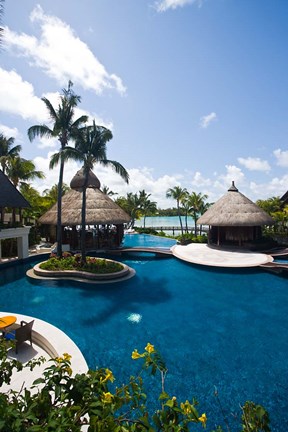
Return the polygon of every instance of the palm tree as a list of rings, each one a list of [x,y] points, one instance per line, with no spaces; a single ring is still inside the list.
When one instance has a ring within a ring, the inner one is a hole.
[[[185,212],[185,231],[187,234],[189,230],[188,227],[188,217],[190,209],[189,200],[189,195],[187,192],[187,196],[184,197],[181,201],[182,206]]]
[[[78,129],[89,119],[84,114],[74,121],[75,109],[81,100],[80,96],[75,94],[72,89],[73,83],[69,81],[67,89],[63,89],[60,98],[60,103],[56,110],[47,98],[43,97],[42,100],[45,104],[53,124],[52,128],[46,125],[34,125],[28,129],[28,136],[31,142],[36,137],[44,137],[53,138],[57,137],[60,143],[60,150],[58,154],[60,161],[57,204],[57,256],[62,257],[62,220],[61,216],[62,206],[62,191],[64,168],[64,158],[61,157],[63,151],[68,144],[69,140],[75,140]],[[50,169],[53,168],[53,163],[50,162]]]
[[[32,160],[27,160],[18,156],[11,159],[7,168],[7,175],[16,188],[21,184],[27,184],[27,181],[37,178],[41,179],[45,178],[44,173],[40,171],[35,170],[35,165]]]
[[[51,189],[47,189],[43,191],[44,197],[51,201],[51,205],[49,206],[55,205],[53,204],[57,203],[58,195],[58,184],[55,184]],[[70,190],[69,186],[67,184],[63,183],[62,186],[62,191],[61,196],[62,196],[69,190]]]
[[[130,220],[129,225],[128,223],[127,228],[133,228],[135,223],[136,219],[141,216],[140,211],[140,201],[138,196],[137,193],[134,193],[130,192],[129,194],[128,192],[126,197],[121,197],[117,198],[115,202],[127,213],[129,214],[131,219]]]
[[[175,199],[177,203],[177,211],[180,223],[181,231],[182,237],[183,235],[183,226],[180,211],[180,203],[186,198],[187,194],[188,193],[186,188],[182,188],[178,186],[173,187],[175,188],[169,188],[166,193],[166,197]]]
[[[212,203],[206,202],[203,201],[201,205],[199,210],[199,214],[198,217],[203,215],[209,208],[210,206],[211,208]],[[201,224],[200,226],[200,235],[202,235],[202,230],[203,226]]]
[[[0,162],[3,173],[5,174],[9,161],[15,157],[19,156],[19,154],[21,150],[21,145],[17,145],[13,147],[14,141],[15,140],[13,137],[7,138],[1,133],[0,134]]]
[[[86,193],[89,177],[89,173],[93,168],[95,163],[99,163],[104,166],[112,167],[128,184],[129,180],[129,175],[125,168],[117,161],[107,159],[107,150],[106,146],[107,142],[111,140],[113,136],[110,130],[102,126],[97,126],[93,120],[93,125],[85,127],[78,131],[78,133],[74,148],[68,146],[62,151],[62,156],[58,153],[53,155],[50,162],[53,167],[58,163],[60,159],[64,161],[71,159],[81,161],[83,165],[84,180],[82,190],[82,206],[81,223],[82,227],[81,234],[81,248],[82,262],[86,262],[86,233],[85,229],[86,225]]]
[[[114,191],[110,190],[108,186],[104,185],[103,186],[101,189],[102,193],[106,195],[111,196],[118,195],[118,193],[116,192],[112,192]]]
[[[146,217],[148,212],[153,213],[155,213],[157,209],[157,204],[156,202],[152,202],[149,198],[151,195],[152,194],[147,194],[145,190],[141,190],[143,191],[139,191],[139,208],[144,217],[143,222],[143,226],[145,229],[145,225]]]
[[[205,201],[205,200],[209,197],[205,194],[193,192],[188,196],[188,201],[190,206],[190,210],[192,214],[192,218],[194,221],[194,234],[196,237],[197,233],[197,220],[202,210],[203,210]]]
[[[155,214],[157,210],[157,203],[153,201],[147,200],[141,205],[141,210],[143,213],[144,218],[143,221],[143,225],[145,229],[145,225],[146,217],[148,214]]]

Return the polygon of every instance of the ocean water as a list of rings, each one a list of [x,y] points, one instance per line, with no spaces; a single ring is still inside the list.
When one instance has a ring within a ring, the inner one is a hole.
[[[145,220],[145,228],[161,227],[165,228],[166,227],[172,227],[179,228],[178,230],[174,230],[174,236],[179,235],[181,232],[180,225],[180,221],[178,216],[161,217],[157,216],[149,217],[147,216]],[[194,225],[195,225],[194,221],[190,215],[187,219],[188,228],[191,230],[194,229]],[[144,227],[144,219],[143,217],[135,221],[135,227]],[[181,216],[182,223],[184,229],[186,226],[186,222],[185,217]],[[172,231],[165,230],[166,235],[173,235]]]
[[[214,269],[193,265],[174,258],[152,258],[143,254],[121,257],[121,261],[134,268],[137,274],[129,280],[111,284],[89,285],[78,283],[49,281],[41,282],[28,279],[25,274],[26,270],[32,263],[1,271],[0,289],[2,310],[34,316],[50,322],[68,334],[81,349],[90,367],[110,367],[116,378],[116,386],[126,382],[131,374],[140,373],[140,363],[131,359],[131,353],[136,347],[140,353],[149,341],[161,352],[168,368],[165,384],[166,391],[180,400],[196,398],[200,403],[198,411],[207,413],[208,421],[207,430],[211,430],[220,423],[225,431],[223,416],[214,394],[215,387],[232,432],[239,432],[240,406],[248,399],[263,405],[270,413],[273,432],[288,432],[288,394],[287,390],[288,374],[288,296],[287,283],[288,279],[256,269]],[[128,246],[148,245],[170,247],[168,240],[135,234],[124,237]],[[161,390],[160,376],[151,377],[143,375],[146,389],[151,398],[149,404],[154,410],[158,405],[157,397]]]

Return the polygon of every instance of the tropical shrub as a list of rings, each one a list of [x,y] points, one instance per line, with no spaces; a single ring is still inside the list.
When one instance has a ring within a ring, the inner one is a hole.
[[[185,432],[198,430],[197,425],[208,427],[209,419],[203,411],[199,411],[199,405],[196,400],[181,402],[174,396],[170,396],[165,390],[166,366],[160,354],[152,344],[148,343],[141,354],[136,348],[132,353],[132,360],[142,361],[142,367],[138,377],[131,376],[127,384],[123,384],[118,387],[113,384],[115,379],[111,370],[107,368],[91,370],[86,373],[73,375],[71,367],[71,356],[67,354],[49,361],[50,365],[44,371],[41,377],[35,380],[31,389],[23,389],[19,394],[11,390],[0,394],[0,431],[19,432],[25,431],[36,432],[79,432],[84,430],[90,432]],[[246,402],[242,410],[242,417],[239,432],[270,432],[269,417],[264,408],[251,402]],[[152,375],[160,374],[162,390],[159,396],[159,408],[152,413],[148,411],[149,395],[145,391],[141,374],[144,369]],[[4,382],[9,383],[11,375],[7,374],[7,367],[10,371],[24,367],[15,360],[7,362],[7,348],[3,348],[4,344],[0,340],[0,388]],[[28,362],[27,367],[33,368],[36,362]],[[214,432],[224,432],[219,425]]]
[[[196,243],[207,243],[207,235],[199,235],[195,236],[193,233],[185,233],[182,235],[180,235],[176,237],[177,241],[181,244],[185,244]]]
[[[83,271],[91,273],[98,274],[115,273],[120,271],[124,268],[122,264],[115,261],[92,257],[86,257],[86,263],[82,262],[81,255],[78,254],[74,255],[68,252],[64,252],[62,258],[58,258],[55,254],[51,254],[50,258],[46,261],[40,264],[40,268],[44,270],[56,271],[65,270],[74,270]]]

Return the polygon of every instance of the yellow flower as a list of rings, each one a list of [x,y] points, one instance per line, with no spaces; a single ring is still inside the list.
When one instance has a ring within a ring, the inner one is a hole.
[[[155,346],[149,343],[148,342],[145,348],[146,351],[150,354],[155,351],[154,347]]]
[[[141,354],[137,352],[139,351],[136,349],[132,352],[132,359],[138,359],[142,357],[144,357],[145,354]]]
[[[71,359],[71,355],[67,354],[69,353],[64,353],[63,355],[63,359],[67,361],[70,361]]]
[[[181,403],[180,406],[180,407],[183,411],[185,415],[187,415],[191,413],[192,412],[191,407],[191,405],[187,399],[185,403]]]
[[[102,401],[105,403],[112,403],[113,399],[113,395],[109,392],[104,393],[106,392],[103,393]]]
[[[198,419],[202,424],[205,429],[206,426],[207,418],[205,413],[203,413]]]
[[[71,367],[67,367],[64,369],[68,374],[70,377],[72,375],[72,371]]]
[[[105,370],[106,374],[106,378],[104,379],[111,381],[112,383],[115,379],[115,376],[114,378],[112,371],[108,369]]]
[[[105,370],[106,374],[106,375],[104,379],[101,376],[100,381],[100,383],[103,383],[109,380],[109,381],[113,382],[115,379],[111,370],[107,369]]]

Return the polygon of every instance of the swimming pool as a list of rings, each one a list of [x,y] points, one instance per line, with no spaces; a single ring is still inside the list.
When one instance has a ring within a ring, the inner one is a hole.
[[[214,422],[224,424],[214,394],[215,385],[232,430],[239,430],[230,412],[239,414],[239,404],[252,400],[263,405],[270,413],[273,431],[288,432],[287,408],[288,398],[286,385],[288,377],[288,333],[287,329],[288,301],[287,278],[281,277],[255,269],[224,270],[192,265],[174,258],[146,258],[144,254],[119,258],[136,270],[136,277],[116,284],[87,285],[78,283],[45,281],[41,283],[27,278],[24,271],[33,264],[28,264],[1,270],[1,309],[34,316],[47,321],[58,327],[70,336],[82,351],[90,367],[105,366],[113,370],[119,386],[132,374],[138,372],[138,363],[131,360],[131,353],[135,347],[141,352],[149,341],[161,352],[169,369],[166,380],[166,391],[182,400],[197,398],[200,402],[200,412],[206,412],[208,418],[208,430],[213,429]],[[144,235],[130,235],[125,237],[125,245],[157,246],[170,247],[174,241]],[[147,384],[159,394],[161,386],[160,379],[148,377]]]

